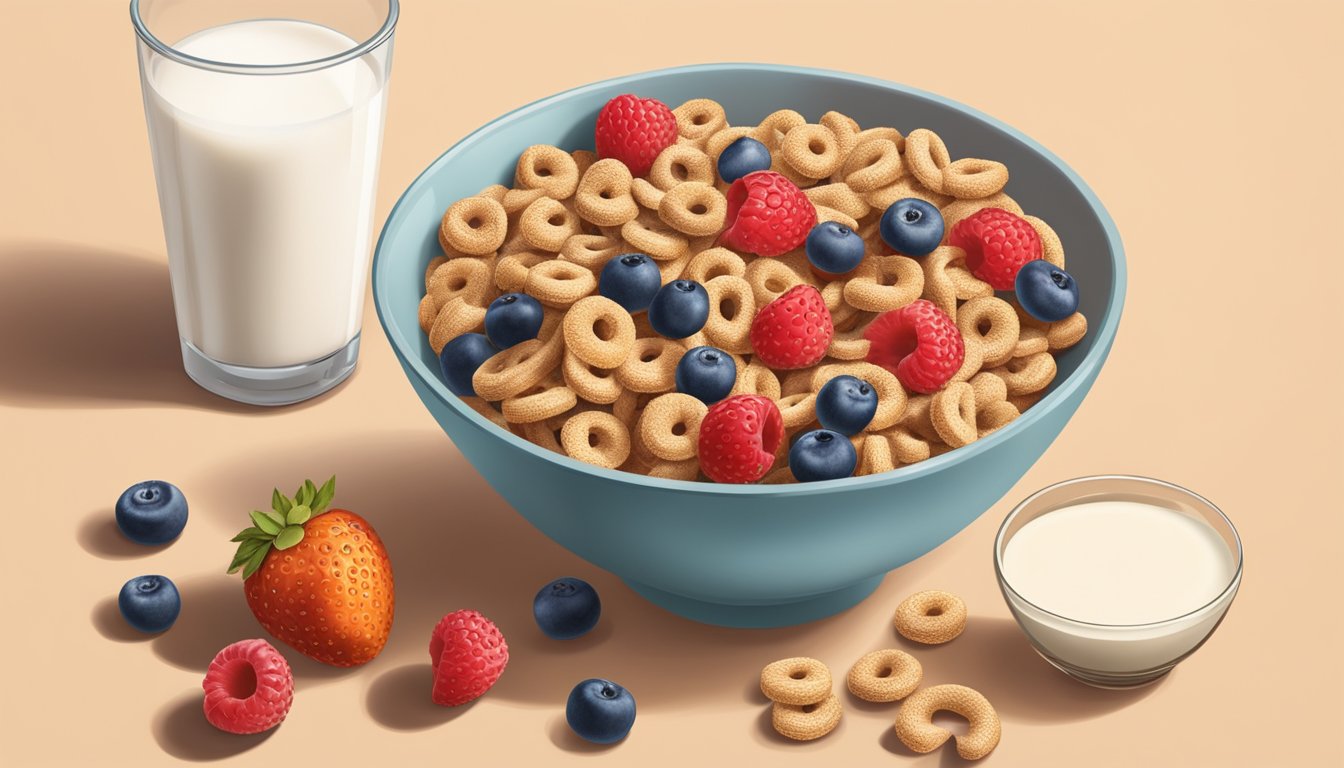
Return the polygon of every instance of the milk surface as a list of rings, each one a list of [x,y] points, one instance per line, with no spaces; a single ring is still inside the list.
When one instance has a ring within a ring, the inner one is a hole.
[[[146,108],[171,270],[179,334],[207,356],[224,363],[265,368],[303,364],[323,358],[349,343],[359,331],[367,275],[385,86],[381,67],[362,58],[315,71],[288,75],[244,75],[213,72],[154,57],[146,61]],[[209,28],[179,41],[173,48],[194,57],[238,64],[285,64],[320,59],[350,50],[356,41],[328,28],[294,20],[256,20]]]

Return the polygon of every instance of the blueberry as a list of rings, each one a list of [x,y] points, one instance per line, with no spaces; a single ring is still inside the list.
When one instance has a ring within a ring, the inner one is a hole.
[[[499,351],[486,336],[478,333],[467,333],[454,338],[445,345],[440,354],[440,366],[443,377],[450,391],[459,396],[476,396],[472,380],[474,374],[481,364]]]
[[[1033,317],[1044,322],[1054,322],[1065,319],[1077,311],[1079,304],[1079,287],[1069,272],[1040,259],[1028,262],[1021,267],[1015,279],[1015,291],[1019,302],[1024,310]]]
[[[800,482],[823,481],[852,476],[857,463],[857,454],[849,439],[838,432],[826,429],[816,429],[800,436],[789,451],[789,465],[795,478]]]
[[[772,164],[771,155],[766,145],[756,139],[744,136],[729,144],[720,154],[717,167],[720,178],[725,182],[730,184],[743,176],[756,171],[768,170]]]
[[[837,222],[826,221],[818,224],[811,230],[805,242],[805,252],[812,265],[820,271],[833,274],[841,274],[848,273],[859,265],[865,255],[865,244],[861,237],[851,229]]]
[[[571,729],[585,740],[600,744],[611,744],[625,738],[635,721],[636,707],[634,697],[620,685],[605,679],[587,679],[576,685],[569,695],[566,707],[566,719]]]
[[[699,346],[690,350],[683,355],[675,370],[676,391],[695,397],[708,405],[715,403],[728,396],[735,382],[736,376],[736,364],[732,356],[722,350],[711,346]]]
[[[173,484],[157,480],[138,483],[126,489],[117,500],[115,507],[115,517],[118,527],[127,538],[137,543],[148,545],[164,544],[177,538],[185,527],[188,516],[188,505],[182,492]]]
[[[893,202],[883,214],[879,223],[879,233],[885,243],[898,253],[910,256],[923,256],[930,253],[940,245],[944,232],[944,221],[938,208],[922,199],[906,198]]]
[[[660,270],[650,257],[641,253],[629,253],[616,256],[609,260],[600,273],[598,290],[601,295],[616,302],[629,312],[634,313],[647,309],[662,285]]]
[[[488,308],[484,320],[485,331],[490,342],[498,349],[504,349],[537,337],[543,322],[543,308],[537,300],[527,294],[519,293],[507,293],[495,299]]]
[[[689,337],[702,329],[708,319],[709,299],[707,292],[701,284],[690,280],[676,280],[660,288],[648,307],[648,320],[654,331],[667,338],[678,339]]]
[[[841,375],[832,378],[825,383],[817,395],[815,404],[817,419],[824,428],[848,436],[856,434],[869,425],[878,407],[878,395],[870,383],[851,375]]]
[[[123,617],[133,628],[144,633],[158,633],[169,629],[177,619],[181,608],[180,595],[174,583],[166,577],[158,575],[147,575],[133,578],[125,583],[118,596],[118,606]]]
[[[534,617],[541,631],[552,639],[564,640],[578,637],[590,631],[598,622],[601,611],[601,604],[597,592],[590,584],[578,578],[561,578],[548,583],[535,596],[533,606]]]

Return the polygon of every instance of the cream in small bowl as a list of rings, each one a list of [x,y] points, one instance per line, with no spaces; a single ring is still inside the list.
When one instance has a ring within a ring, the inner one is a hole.
[[[1043,658],[1072,676],[1094,686],[1123,688],[1146,684],[1160,678],[1205,641],[1221,621],[1240,584],[1243,554],[1237,532],[1225,515],[1209,501],[1185,489],[1158,480],[1126,476],[1098,476],[1071,480],[1040,490],[1019,504],[1003,522],[995,542],[995,567],[1001,590],[1016,620]]]

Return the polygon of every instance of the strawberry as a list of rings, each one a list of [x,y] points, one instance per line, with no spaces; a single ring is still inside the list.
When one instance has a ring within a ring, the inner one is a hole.
[[[756,482],[767,473],[773,464],[784,435],[782,416],[775,402],[767,397],[743,394],[730,397],[713,405],[703,418],[698,438],[698,454],[702,471],[715,482],[740,484]]]
[[[802,284],[793,287],[758,311],[750,329],[750,341],[757,358],[774,370],[790,370],[808,367],[818,363],[825,355],[835,333],[832,318],[819,291],[811,285]]]
[[[733,182],[727,193],[726,227],[720,236],[719,243],[737,251],[765,257],[779,256],[804,245],[808,235],[817,222],[816,208],[808,197],[791,181],[777,172],[757,170]]]
[[[614,158],[625,164],[634,177],[643,177],[648,173],[654,160],[662,151],[676,142],[678,135],[676,118],[666,104],[656,99],[640,99],[632,94],[622,94],[608,101],[598,115],[595,131],[595,149],[600,159]]]
[[[228,572],[242,570],[245,596],[250,609],[264,629],[302,654],[326,664],[343,667],[362,665],[377,656],[388,639],[394,613],[394,589],[391,565],[381,539],[365,519],[345,509],[327,509],[334,495],[334,476],[319,489],[307,480],[291,498],[274,491],[271,510],[251,512],[252,526],[231,539],[240,544]]]

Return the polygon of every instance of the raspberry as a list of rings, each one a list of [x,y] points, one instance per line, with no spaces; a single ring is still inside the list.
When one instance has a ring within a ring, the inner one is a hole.
[[[787,370],[809,367],[820,361],[825,356],[834,334],[832,318],[819,291],[815,287],[804,284],[793,287],[758,311],[750,329],[750,342],[757,357],[772,369]]]
[[[737,395],[721,401],[710,408],[702,421],[698,439],[698,453],[702,471],[714,481],[724,483],[753,483],[769,472],[783,437],[783,423],[779,409],[771,399],[757,395]]]
[[[756,171],[732,183],[727,194],[726,228],[720,237],[720,243],[732,249],[765,257],[779,256],[802,246],[817,220],[815,207],[802,191],[784,176],[773,171]]]
[[[287,661],[273,646],[263,639],[250,639],[236,642],[222,649],[212,660],[202,683],[205,693],[203,709],[207,721],[220,730],[236,734],[254,734],[273,728],[285,719],[293,700],[293,675]]]
[[[867,360],[892,372],[906,388],[917,393],[930,394],[942,388],[962,366],[965,354],[964,340],[956,326],[946,313],[929,301],[921,299],[899,309],[885,312],[874,318],[864,332],[864,337],[871,342]]]
[[[677,120],[667,105],[656,99],[640,99],[630,93],[615,97],[606,103],[598,115],[595,132],[596,152],[600,159],[613,158],[625,164],[633,176],[642,177],[647,174],[654,160],[662,151],[676,142],[678,135]]]
[[[444,706],[458,706],[475,700],[488,691],[498,680],[509,660],[508,645],[495,624],[475,610],[458,610],[444,616],[433,631],[430,646],[431,659],[434,671],[432,698],[435,703]]]
[[[948,238],[949,245],[965,250],[967,266],[975,276],[987,282],[996,290],[1013,290],[1018,271],[1025,263],[1042,257],[1042,246],[1038,233],[1028,222],[1008,211],[997,208],[985,208],[960,221],[953,229]]]

